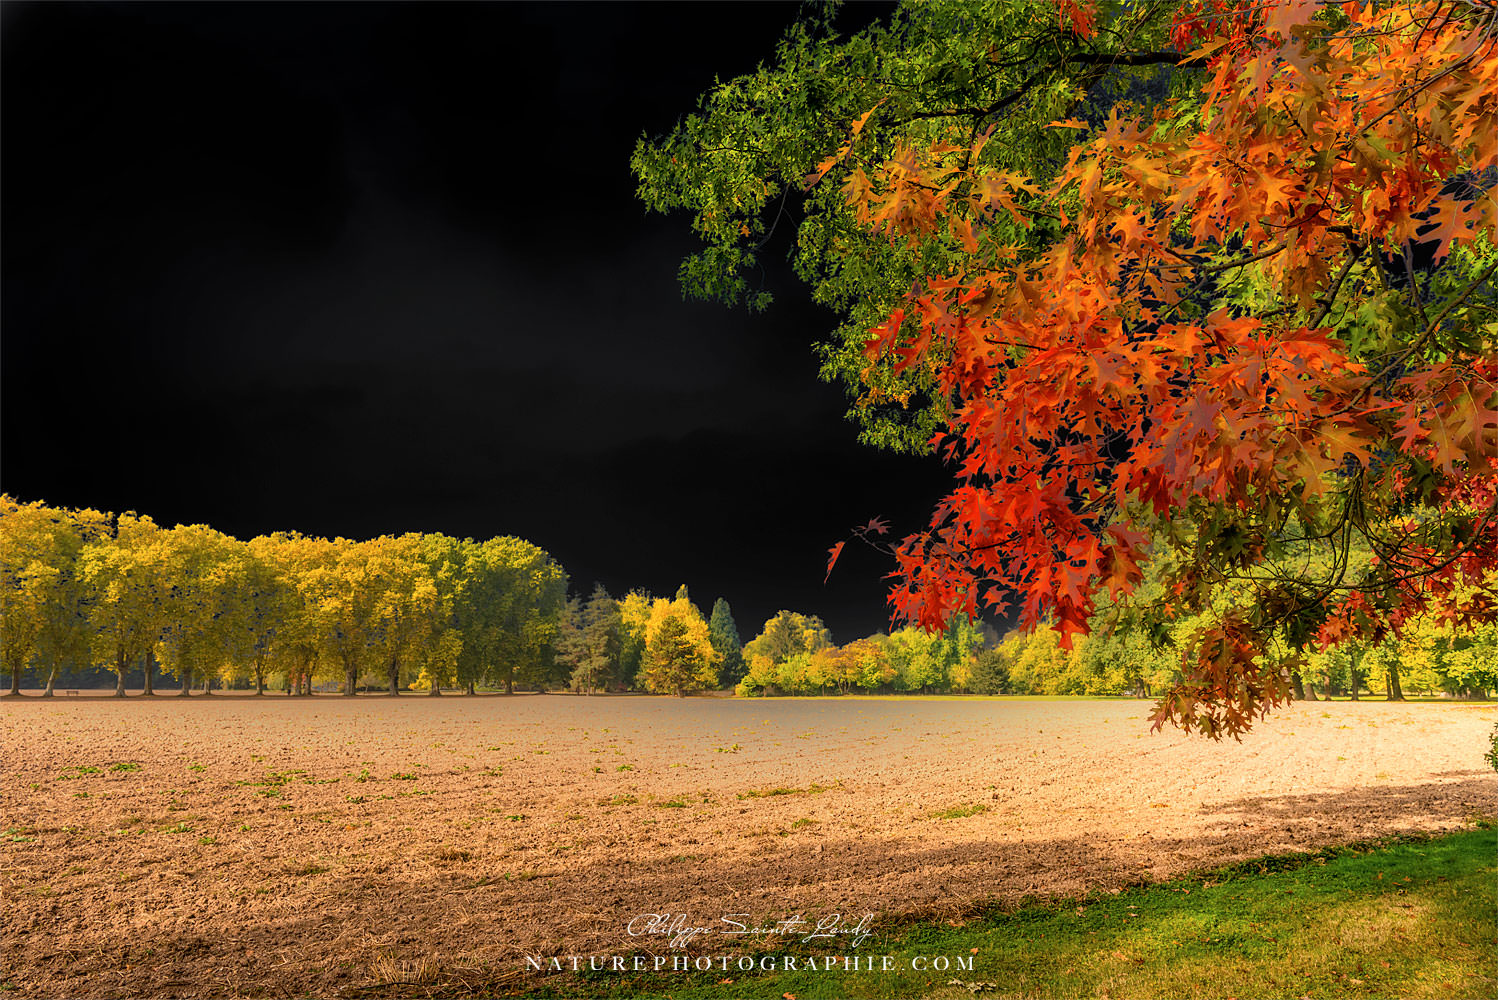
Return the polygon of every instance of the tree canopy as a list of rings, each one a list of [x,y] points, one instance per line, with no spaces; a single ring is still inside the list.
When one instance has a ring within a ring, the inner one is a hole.
[[[1312,647],[1382,637],[1434,613],[1464,626],[1498,617],[1495,501],[1498,172],[1498,10],[1462,1],[1399,3],[1215,0],[1145,4],[1001,1],[902,5],[889,22],[842,40],[822,14],[793,26],[768,67],[718,86],[668,136],[640,142],[632,162],[648,207],[689,210],[706,247],[681,268],[687,292],[765,306],[749,277],[778,225],[799,212],[793,261],[817,297],[845,320],[823,347],[824,375],[848,384],[866,441],[907,450],[935,449],[951,463],[957,481],[925,527],[894,543],[896,614],[931,628],[982,610],[1056,628],[1062,649],[1088,630],[1101,596],[1157,636],[1182,619],[1179,680],[1161,698],[1154,721],[1234,737],[1290,694],[1289,675]],[[1166,565],[1158,597],[1135,593],[1150,562]]]

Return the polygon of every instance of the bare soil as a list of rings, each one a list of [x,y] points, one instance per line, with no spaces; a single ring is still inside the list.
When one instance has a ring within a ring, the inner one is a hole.
[[[721,927],[721,915],[876,914],[874,926],[900,915],[956,916],[988,903],[1079,894],[1258,856],[1406,832],[1455,829],[1498,809],[1498,784],[1481,759],[1498,707],[1453,704],[1303,703],[1276,715],[1238,745],[1149,730],[1144,701],[814,699],[774,701],[624,697],[209,697],[118,700],[92,696],[0,701],[0,980],[20,997],[349,995],[406,977],[433,982],[450,970],[523,985],[524,957],[666,952],[664,936],[630,935],[631,919],[642,913],[686,914],[693,923]],[[704,937],[696,946],[715,954],[745,950]]]

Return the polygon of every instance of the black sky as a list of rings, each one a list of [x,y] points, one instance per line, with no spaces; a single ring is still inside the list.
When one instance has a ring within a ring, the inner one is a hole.
[[[241,537],[281,529],[353,537],[417,530],[464,536],[522,535],[555,554],[581,591],[600,580],[616,594],[637,586],[667,595],[685,581],[701,606],[727,596],[746,639],[779,607],[821,614],[843,642],[886,624],[881,559],[852,551],[824,587],[825,547],[876,513],[909,531],[921,523],[945,481],[936,463],[879,454],[857,444],[840,389],[819,383],[811,345],[835,323],[780,266],[765,274],[778,302],[760,316],[681,299],[675,268],[694,243],[686,217],[647,216],[635,198],[627,159],[638,136],[665,132],[711,84],[768,60],[796,5],[660,4],[6,4],[0,10],[0,244],[4,260],[0,337],[0,486],[21,499],[149,513],[163,523],[206,523]],[[852,6],[842,20],[855,28],[884,9]]]

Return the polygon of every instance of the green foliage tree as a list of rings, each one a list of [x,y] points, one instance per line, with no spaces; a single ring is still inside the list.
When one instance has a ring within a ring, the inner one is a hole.
[[[570,681],[573,689],[589,694],[606,687],[619,673],[619,656],[623,625],[618,602],[612,598],[602,584],[597,584],[586,603],[574,599],[569,602],[570,613],[563,629],[560,649],[563,662],[571,668]]]
[[[745,658],[764,657],[774,663],[778,663],[796,654],[803,653],[810,654],[831,644],[831,633],[819,617],[782,610],[766,622],[760,633],[743,648]]]
[[[720,670],[721,682],[725,685],[736,685],[742,678],[746,669],[740,637],[729,604],[726,599],[720,597],[714,602],[708,624],[712,645],[722,658]]]
[[[978,653],[973,671],[969,681],[969,690],[976,694],[995,695],[1011,693],[1007,660],[1002,652],[997,648],[983,650]]]
[[[543,687],[556,680],[556,648],[566,607],[567,576],[561,566],[539,547],[518,538],[500,537],[481,543],[464,542],[461,551],[460,584],[456,591],[455,618],[460,644],[455,661],[460,679],[472,692],[475,681],[501,682],[511,694],[517,681]]]

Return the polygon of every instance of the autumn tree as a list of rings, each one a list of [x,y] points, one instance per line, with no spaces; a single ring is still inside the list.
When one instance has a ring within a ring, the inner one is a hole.
[[[339,538],[331,541],[322,555],[305,573],[301,584],[315,608],[320,654],[341,666],[343,677],[342,694],[347,697],[356,696],[361,673],[372,664],[372,655],[378,643],[379,607],[385,584],[378,562],[371,568],[372,545]]]
[[[671,692],[683,698],[689,690],[695,690],[713,683],[715,678],[702,645],[694,642],[688,632],[688,625],[675,615],[667,614],[657,625],[647,641],[645,682],[648,689],[657,692]]]
[[[170,626],[167,610],[167,585],[162,576],[161,530],[150,517],[127,512],[114,517],[108,531],[84,545],[76,562],[87,608],[91,643],[96,657],[102,656],[116,674],[116,697],[125,697],[125,676],[138,660],[144,669],[146,694],[151,692],[151,654]]]
[[[181,681],[180,696],[188,696],[195,676],[211,677],[222,667],[235,643],[229,632],[235,622],[233,612],[241,596],[236,592],[242,543],[204,525],[179,525],[160,534],[158,574],[163,586],[163,613],[165,624],[158,647],[163,668]]]
[[[11,675],[11,695],[19,695],[22,675],[35,659],[47,667],[44,695],[50,697],[59,662],[66,656],[87,659],[86,610],[77,575],[77,558],[85,542],[96,542],[108,527],[107,517],[93,510],[72,511],[50,507],[40,502],[22,503],[8,496],[0,496],[0,641],[0,662]]]
[[[713,646],[708,625],[701,612],[690,600],[683,585],[672,600],[657,599],[652,602],[645,628],[646,638],[642,681],[645,689],[657,693],[673,693],[681,696],[689,691],[715,688],[718,682],[718,669],[723,657]]]
[[[419,685],[425,685],[430,695],[440,695],[442,686],[456,682],[458,661],[461,655],[462,633],[457,626],[456,609],[464,583],[462,572],[462,546],[460,541],[441,534],[432,533],[420,536],[417,554],[425,579],[430,582],[431,596],[422,606],[424,616],[417,629],[417,641],[409,657],[411,665],[416,670]]]
[[[896,614],[933,630],[957,615],[1015,614],[1026,629],[1050,623],[1062,652],[1088,630],[1100,596],[1136,607],[1147,625],[1192,616],[1200,626],[1179,640],[1179,678],[1160,700],[1153,721],[1233,737],[1290,694],[1290,675],[1307,647],[1396,632],[1434,606],[1466,624],[1498,616],[1498,596],[1486,574],[1498,561],[1493,273],[1498,270],[1498,8],[1459,0],[1397,4],[1194,0],[1173,6],[1063,3],[904,4],[891,23],[842,42],[817,25],[793,28],[771,68],[721,86],[669,136],[636,149],[642,197],[654,208],[688,207],[709,248],[683,267],[688,289],[736,300],[752,295],[743,273],[786,199],[805,189],[796,262],[820,299],[849,318],[824,352],[829,374],[849,384],[871,440],[941,453],[957,479],[926,527],[893,544]],[[1134,597],[1146,561],[1169,554],[1174,566],[1164,597],[1147,608]],[[1371,553],[1364,567],[1347,558],[1360,545]]]
[[[280,532],[251,539],[247,546],[253,559],[264,565],[273,579],[255,600],[247,625],[256,629],[254,663],[258,693],[263,692],[266,671],[273,667],[286,675],[288,694],[310,696],[326,645],[327,615],[336,605],[324,601],[330,581],[326,574],[337,561],[338,545],[326,539],[309,537],[293,532]]]
[[[408,533],[400,536],[383,536],[364,543],[369,553],[365,571],[379,581],[379,591],[372,614],[374,623],[371,654],[384,669],[388,693],[397,697],[406,682],[419,676],[432,695],[440,694],[440,685],[451,680],[459,651],[459,633],[452,623],[459,572],[455,545],[443,536]]]
[[[264,696],[267,676],[275,661],[279,643],[289,647],[297,641],[298,619],[302,606],[289,570],[280,563],[264,537],[252,539],[237,550],[233,568],[234,597],[226,612],[226,653],[237,677],[248,677],[253,683],[256,695]],[[300,677],[288,661],[288,680],[295,679],[297,689],[301,690]],[[308,644],[314,655],[316,645]]]

